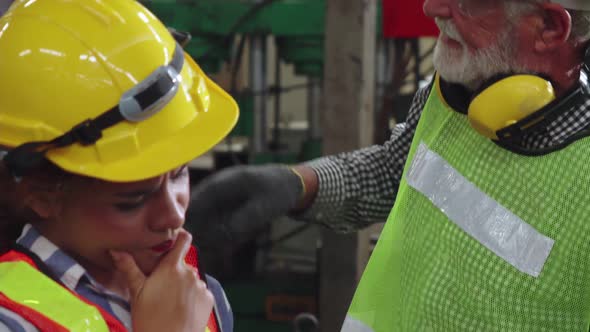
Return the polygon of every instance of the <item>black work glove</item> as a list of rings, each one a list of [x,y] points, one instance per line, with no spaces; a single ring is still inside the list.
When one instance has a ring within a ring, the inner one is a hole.
[[[196,242],[202,247],[213,248],[228,245],[228,240],[235,246],[248,241],[265,228],[269,222],[292,211],[303,196],[304,188],[301,177],[285,165],[265,165],[263,166],[239,166],[228,168],[201,181],[192,191],[191,200],[187,214],[187,227],[194,235]]]

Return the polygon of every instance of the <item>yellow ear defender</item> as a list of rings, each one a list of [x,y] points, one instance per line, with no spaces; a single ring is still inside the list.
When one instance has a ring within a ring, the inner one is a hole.
[[[590,48],[585,50],[584,62],[581,67],[579,83],[562,97],[556,98],[555,92],[551,82],[539,76],[526,74],[522,74],[502,77],[486,84],[484,89],[473,97],[468,108],[468,118],[471,125],[477,132],[486,137],[496,141],[509,141],[519,139],[525,134],[545,126],[575,105],[584,101],[590,93],[589,73],[590,55]]]
[[[556,99],[554,90],[552,84],[541,77],[530,75],[515,75],[500,80],[494,83],[475,96],[470,103],[468,110],[468,118],[470,123],[475,130],[482,135],[493,140],[499,140],[498,133],[503,129],[516,124],[547,106]]]

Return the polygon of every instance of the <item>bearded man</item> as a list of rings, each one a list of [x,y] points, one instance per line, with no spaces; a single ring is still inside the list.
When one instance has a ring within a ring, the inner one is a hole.
[[[441,31],[434,56],[436,75],[431,85],[417,92],[406,123],[397,125],[388,143],[291,167],[279,166],[240,167],[221,172],[201,183],[195,190],[189,218],[200,223],[198,228],[204,237],[212,225],[239,234],[287,212],[302,219],[321,223],[337,231],[350,231],[388,220],[358,287],[342,331],[589,331],[590,321],[590,222],[590,124],[587,47],[590,36],[590,0],[425,0],[424,12],[435,20]]]

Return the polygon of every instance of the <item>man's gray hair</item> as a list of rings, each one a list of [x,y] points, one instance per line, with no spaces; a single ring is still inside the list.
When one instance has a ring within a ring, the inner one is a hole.
[[[590,40],[590,11],[567,9],[572,19],[572,29],[570,37],[570,42],[584,43]],[[505,2],[507,13],[510,17],[516,18],[528,11],[536,9],[536,4],[548,1],[546,0],[532,0],[530,1],[509,1]]]

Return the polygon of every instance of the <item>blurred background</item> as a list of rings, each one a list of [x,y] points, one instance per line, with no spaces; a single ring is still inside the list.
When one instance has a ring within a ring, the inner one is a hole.
[[[190,163],[191,181],[194,185],[206,176],[226,167],[243,164],[298,163],[326,155],[382,143],[388,139],[393,125],[404,121],[415,90],[428,83],[433,73],[431,57],[437,31],[432,21],[423,16],[422,0],[146,0],[141,2],[168,26],[191,35],[192,39],[185,48],[197,61],[206,73],[237,100],[241,111],[239,123],[229,137],[211,151]],[[221,281],[234,312],[236,332],[339,331],[354,290],[381,229],[380,224],[354,234],[340,235],[317,226],[297,222],[286,218],[276,221],[250,241],[236,248],[229,242],[226,250],[200,250],[205,271]],[[10,4],[12,0],[0,0],[0,15]]]

